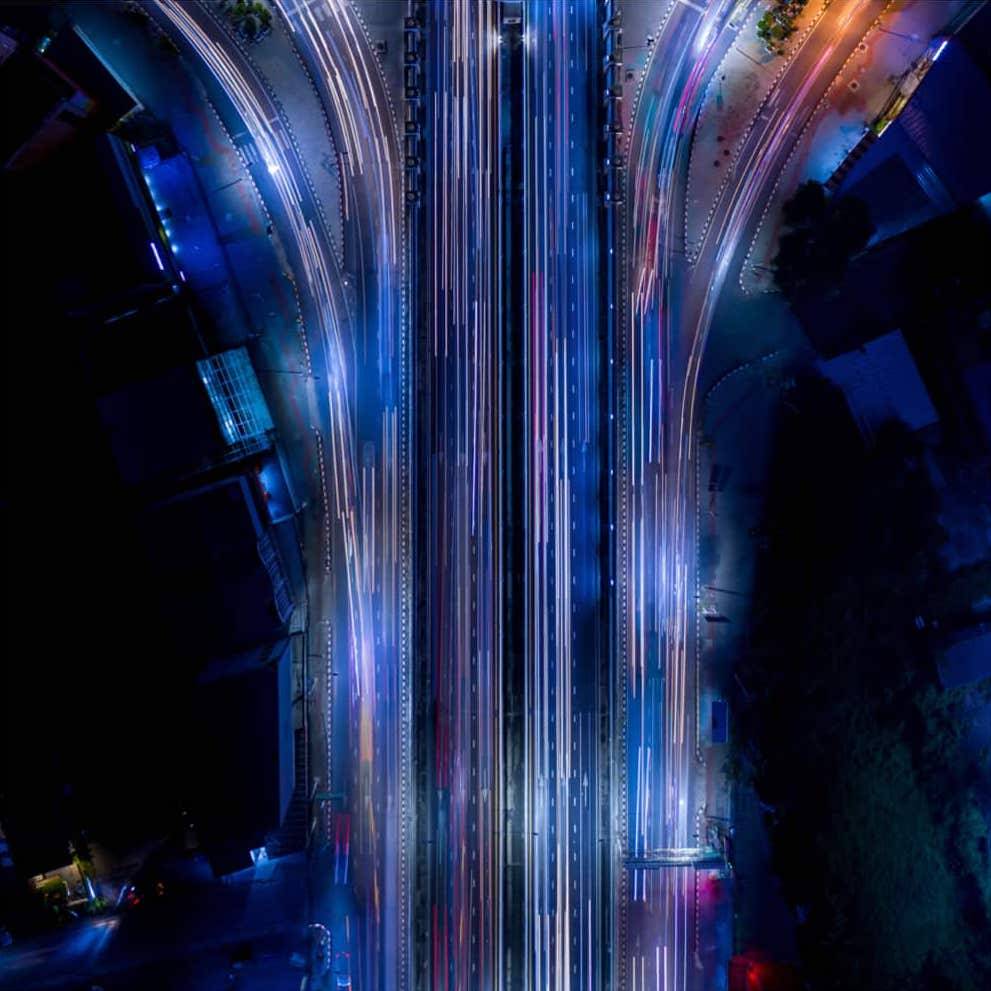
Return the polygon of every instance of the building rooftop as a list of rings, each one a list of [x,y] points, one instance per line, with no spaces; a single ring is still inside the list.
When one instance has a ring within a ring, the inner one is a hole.
[[[857,196],[868,203],[876,230],[875,240],[886,239],[942,213],[971,202],[991,190],[991,81],[988,76],[987,57],[978,55],[991,23],[991,8],[986,7],[969,22],[960,35],[951,37],[898,117],[846,175],[837,192]]]
[[[267,835],[281,825],[295,786],[291,643],[283,637],[210,662],[199,679],[196,704],[198,741],[196,770],[198,818],[197,833],[216,873],[225,874],[250,865],[250,850],[262,846]]]
[[[820,372],[843,391],[852,414],[862,434],[870,438],[885,421],[896,419],[915,431],[938,422],[938,416],[901,332],[896,330],[868,342],[857,349],[819,363]]]
[[[216,657],[251,648],[281,635],[284,631],[282,597],[281,561],[267,559],[263,551],[272,549],[252,485],[247,476],[239,475],[203,486],[152,507],[146,518],[145,539],[155,572],[159,576],[163,611],[177,641],[189,656]]]
[[[129,486],[147,485],[163,479],[175,479],[210,466],[222,457],[225,448],[208,398],[193,364],[169,368],[152,378],[128,383],[98,401],[101,419],[107,432],[122,481]]]

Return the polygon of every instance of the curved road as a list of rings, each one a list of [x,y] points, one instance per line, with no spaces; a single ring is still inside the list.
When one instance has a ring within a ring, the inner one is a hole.
[[[713,0],[708,4],[673,4],[657,39],[631,129],[630,170],[627,182],[625,332],[620,351],[620,578],[621,654],[627,681],[627,831],[629,849],[636,854],[697,846],[707,786],[718,786],[718,769],[705,767],[699,735],[697,691],[696,446],[698,385],[708,337],[729,276],[737,271],[775,182],[802,131],[841,66],[885,4],[880,0],[836,0],[817,22],[764,102],[694,257],[686,260],[679,239],[692,128],[707,83],[735,34],[729,24],[735,3]],[[623,987],[705,988],[714,975],[699,954],[694,870],[630,871],[620,899]]]
[[[346,779],[331,782],[343,795],[343,813],[325,826],[336,847],[334,878],[326,879],[357,909],[335,941],[350,962],[355,987],[389,989],[399,986],[402,936],[400,851],[401,807],[406,788],[400,728],[407,674],[409,560],[406,355],[403,350],[401,192],[396,133],[369,46],[348,4],[330,3],[331,17],[316,25],[310,4],[281,10],[301,52],[311,61],[342,157],[345,217],[343,267],[338,263],[279,100],[244,49],[234,41],[209,5],[156,0],[158,10],[208,70],[261,153],[253,178],[272,215],[294,272],[305,324],[301,331],[307,368],[317,386],[307,391],[328,522],[325,581],[313,614],[326,618],[327,691],[340,693],[348,720],[330,717],[329,761]]]

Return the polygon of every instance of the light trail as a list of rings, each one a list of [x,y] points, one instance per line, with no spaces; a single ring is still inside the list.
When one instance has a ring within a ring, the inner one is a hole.
[[[429,318],[417,358],[426,367],[422,398],[430,443],[418,453],[423,592],[431,606],[423,617],[432,723],[425,835],[433,837],[427,874],[428,986],[447,989],[499,987],[505,926],[525,926],[524,981],[532,989],[604,986],[596,938],[605,895],[596,884],[598,749],[592,671],[602,663],[594,633],[600,593],[598,287],[596,282],[594,141],[588,136],[588,82],[597,78],[595,4],[590,0],[524,3],[523,245],[502,243],[499,4],[453,0],[428,7],[426,222],[420,266]],[[398,135],[366,36],[346,0],[275,0],[314,73],[341,153],[346,273],[316,213],[301,158],[266,84],[200,5],[158,0],[155,5],[183,37],[228,97],[262,155],[264,190],[272,197],[295,262],[326,391],[307,398],[318,429],[321,484],[334,532],[325,556],[337,633],[328,643],[348,671],[356,757],[351,800],[355,839],[338,871],[363,892],[361,987],[403,987],[406,895],[391,851],[406,848],[409,735],[410,530],[407,361],[402,302],[404,255]],[[674,5],[658,35],[633,128],[625,220],[628,269],[620,347],[617,502],[619,655],[626,688],[621,847],[636,854],[694,847],[700,782],[694,658],[696,407],[701,362],[712,319],[745,234],[848,35],[872,0],[839,8],[802,45],[803,70],[787,74],[766,104],[769,120],[745,138],[739,180],[727,186],[683,286],[673,236],[680,170],[705,81],[725,44],[732,0]],[[522,608],[525,690],[523,724],[524,918],[508,919],[501,901],[502,662],[505,651],[502,551],[506,521],[500,480],[506,332],[523,364]],[[623,987],[696,987],[691,866],[633,871],[621,890]],[[507,246],[524,251],[522,327],[508,327],[502,308],[502,260]]]
[[[714,3],[696,22],[693,45],[686,43],[692,32],[683,30],[677,51],[701,52],[693,62],[678,56],[647,70],[655,79],[640,103],[633,130],[628,221],[629,268],[626,408],[621,404],[623,437],[631,455],[621,474],[620,499],[628,498],[626,530],[620,542],[620,574],[626,585],[625,668],[630,686],[629,759],[631,823],[630,848],[637,854],[666,846],[693,846],[694,817],[706,786],[698,740],[695,641],[696,634],[695,488],[698,384],[706,342],[720,298],[747,231],[756,221],[776,174],[842,58],[845,43],[857,43],[849,28],[872,14],[870,0],[834,6],[799,48],[801,66],[786,71],[766,102],[769,113],[746,137],[735,182],[723,190],[694,266],[686,272],[674,258],[675,179],[680,177],[702,88],[725,42],[718,42],[730,5]],[[636,962],[636,946],[655,933],[664,937],[664,985],[680,989],[699,986],[693,942],[691,868],[660,872],[633,872],[630,917],[636,920],[628,953],[631,984],[656,962]],[[675,20],[653,54],[679,36]],[[655,768],[644,754],[660,742],[662,749]],[[655,789],[663,796],[653,815],[650,795]],[[650,716],[659,709],[664,713],[661,727]]]
[[[694,740],[687,729],[692,688],[687,647],[690,626],[679,607],[688,584],[688,563],[679,542],[684,521],[674,506],[669,424],[670,401],[677,382],[679,360],[671,338],[675,317],[670,285],[676,165],[690,138],[689,124],[730,4],[716,2],[706,10],[682,7],[667,18],[648,63],[647,78],[658,80],[646,89],[635,111],[627,198],[627,285],[625,338],[620,343],[619,537],[618,552],[620,647],[628,692],[626,729],[630,820],[626,845],[636,856],[667,847],[691,847],[687,796],[693,789]],[[661,983],[670,988],[687,989],[690,979],[687,912],[684,890],[691,867],[661,871],[631,870],[628,901],[621,894],[620,913],[629,944],[628,987]],[[658,969],[660,955],[638,953],[636,946],[658,946],[664,941],[663,976]]]
[[[156,0],[156,4],[216,80],[260,151],[279,210],[280,232],[295,258],[303,308],[311,314],[306,331],[316,338],[326,381],[324,393],[308,396],[310,421],[318,424],[318,453],[330,529],[327,553],[329,604],[336,631],[328,640],[328,671],[332,670],[331,649],[338,652],[337,670],[349,671],[350,709],[357,759],[349,781],[335,784],[349,794],[357,841],[347,847],[357,858],[351,882],[365,907],[360,926],[360,986],[392,988],[405,985],[401,907],[405,901],[394,851],[407,833],[408,743],[399,732],[404,711],[408,719],[409,538],[407,357],[403,335],[401,182],[395,128],[372,54],[349,4],[330,0],[325,24],[316,21],[312,3],[280,8],[302,52],[311,59],[344,157],[345,258],[355,271],[346,277],[339,268],[328,231],[311,218],[317,215],[296,145],[267,84],[227,38],[205,5]],[[328,745],[346,747],[347,726],[328,727]],[[346,303],[345,281],[354,279],[354,306]]]
[[[601,662],[600,482],[603,453],[599,429],[601,374],[597,235],[596,136],[590,127],[597,105],[599,24],[594,0],[552,3],[530,0],[523,6],[523,255],[524,309],[520,349],[523,359],[526,453],[524,465],[525,687],[524,795],[527,989],[587,988],[601,980],[601,962],[590,931],[603,906],[596,881],[598,789],[589,794],[588,781],[599,774],[595,734],[597,673]]]
[[[428,701],[433,724],[423,730],[431,737],[425,821],[418,823],[424,843],[428,944],[423,961],[425,986],[446,991],[494,988],[500,962],[501,900],[496,813],[501,700],[499,674],[503,652],[499,457],[501,376],[499,50],[491,41],[498,29],[498,6],[454,0],[426,8],[425,129],[428,171],[424,201],[426,224],[420,271],[429,322],[421,338],[423,448],[421,578],[430,608],[423,617],[426,683],[417,686]]]

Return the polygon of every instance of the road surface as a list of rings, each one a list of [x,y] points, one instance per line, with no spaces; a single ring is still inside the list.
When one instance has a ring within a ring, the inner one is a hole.
[[[624,331],[620,343],[618,571],[621,661],[626,680],[627,805],[623,812],[628,848],[637,857],[662,848],[689,848],[700,845],[707,788],[718,786],[719,769],[705,766],[698,711],[696,530],[697,406],[701,368],[718,304],[729,290],[777,177],[819,100],[882,6],[881,0],[836,0],[819,20],[768,95],[693,257],[686,259],[681,239],[688,152],[703,90],[742,20],[733,1],[658,6],[664,17],[631,124],[624,261],[627,280],[622,302]],[[707,988],[717,979],[716,969],[698,956],[697,872],[681,867],[624,872],[619,898],[622,987]]]
[[[416,518],[421,526],[417,541],[417,751],[418,761],[417,872],[413,908],[417,987],[448,991],[495,987],[500,965],[500,901],[496,811],[503,618],[501,610],[499,440],[500,381],[499,214],[499,70],[496,5],[452,0],[423,8],[421,128],[425,164],[416,243],[418,324],[416,347],[417,447]]]
[[[317,453],[326,525],[323,581],[311,596],[311,646],[323,648],[327,667],[320,685],[327,694],[331,785],[341,794],[350,832],[344,853],[348,864],[326,883],[353,888],[357,912],[337,941],[350,952],[356,988],[395,988],[402,960],[400,843],[404,761],[401,728],[408,653],[409,552],[406,355],[403,349],[401,185],[396,132],[370,48],[349,4],[329,3],[330,17],[313,18],[313,4],[287,5],[282,12],[301,52],[310,59],[345,166],[342,171],[345,218],[343,260],[337,260],[330,231],[317,208],[292,131],[309,123],[287,120],[280,99],[254,65],[249,52],[234,41],[213,5],[159,0],[155,9],[207,69],[252,142],[253,178],[272,215],[295,278],[304,320],[301,335],[308,373],[315,384],[306,397]],[[341,820],[327,806],[325,836],[336,843]]]
[[[524,600],[524,683],[525,738],[524,759],[525,987],[548,989],[601,987],[605,967],[604,904],[610,893],[601,870],[599,807],[601,778],[609,773],[600,739],[600,709],[610,701],[600,693],[600,671],[609,665],[609,647],[604,634],[608,574],[603,555],[604,429],[602,405],[605,351],[602,328],[598,189],[601,7],[592,0],[528,1],[523,6],[522,184],[522,327],[516,345],[522,365],[525,453],[523,468]]]

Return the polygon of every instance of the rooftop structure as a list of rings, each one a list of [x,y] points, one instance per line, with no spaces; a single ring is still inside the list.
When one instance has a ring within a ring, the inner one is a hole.
[[[141,104],[133,93],[98,53],[84,33],[73,27],[42,36],[31,48],[26,39],[4,33],[0,53],[0,94],[7,109],[0,152],[5,169],[20,169],[33,164],[85,131],[108,130],[128,115],[140,109]]]

